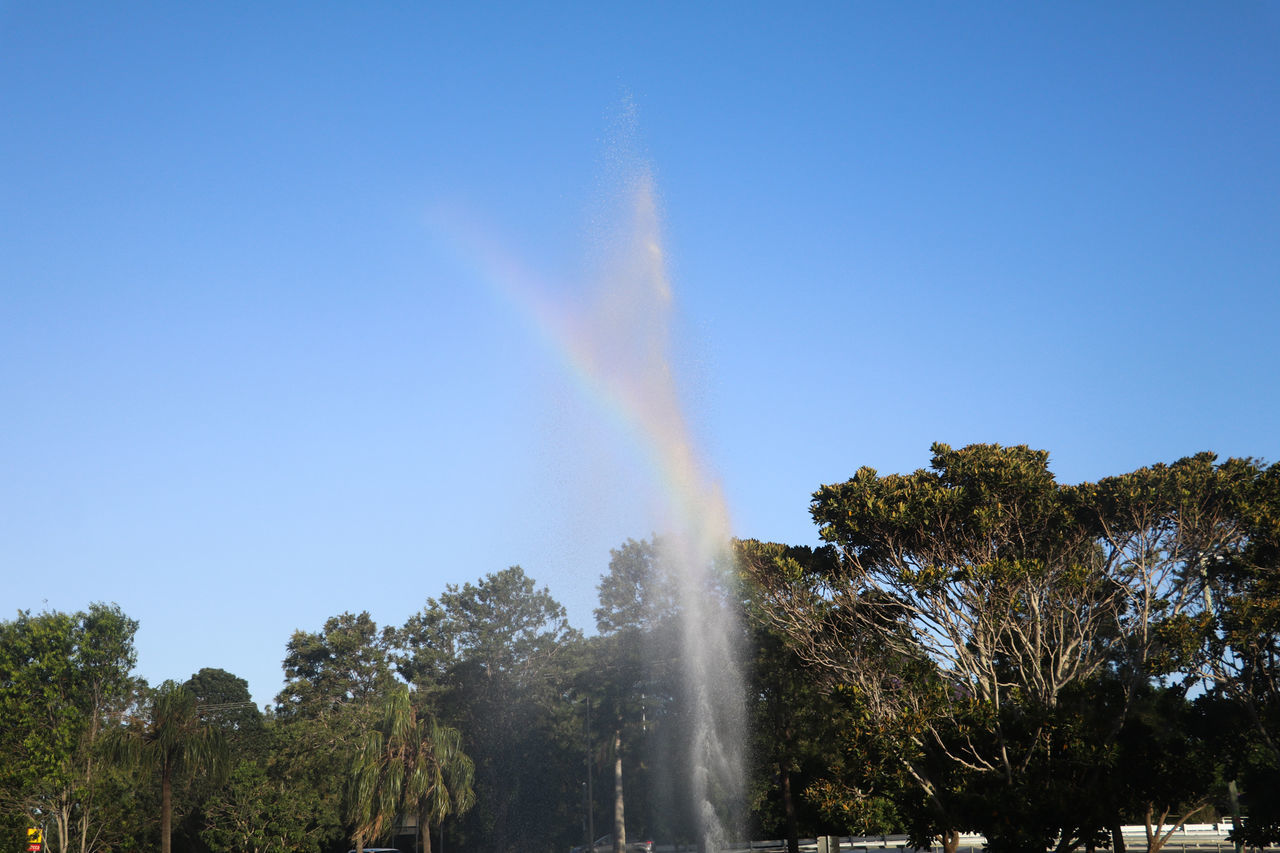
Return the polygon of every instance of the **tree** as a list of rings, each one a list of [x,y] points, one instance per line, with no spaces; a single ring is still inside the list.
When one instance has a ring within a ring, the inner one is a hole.
[[[633,827],[674,840],[721,843],[725,840],[705,837],[718,831],[740,832],[746,825],[742,736],[746,733],[745,706],[739,667],[746,639],[741,620],[743,597],[737,573],[727,551],[715,553],[676,535],[629,542],[612,551],[609,569],[599,584],[600,606],[595,611],[599,636],[590,642],[598,675],[585,680],[603,713],[613,720],[612,739],[621,755],[627,777],[627,814]]]
[[[368,732],[351,768],[348,799],[354,820],[357,849],[361,849],[364,840],[380,837],[399,815],[415,815],[421,839],[421,851],[431,852],[431,826],[440,824],[448,815],[465,813],[474,803],[474,763],[462,750],[461,736],[457,729],[440,724],[434,716],[415,707],[413,695],[406,685],[393,690],[383,702],[381,721]]]
[[[344,825],[343,795],[347,782],[344,776],[365,733],[373,723],[377,700],[395,685],[388,635],[395,632],[381,631],[367,612],[345,613],[327,619],[320,632],[295,631],[287,645],[283,665],[287,683],[276,699],[277,741],[281,752],[272,758],[269,778],[295,784],[304,783],[315,800],[312,813],[315,820],[314,834],[325,838],[350,836],[352,827]]]
[[[609,568],[598,586],[600,606],[594,610],[598,635],[589,642],[590,667],[583,673],[579,688],[597,710],[597,735],[603,738],[596,746],[597,756],[610,756],[613,779],[612,834],[615,852],[626,848],[627,826],[624,790],[631,790],[631,828],[653,832],[659,809],[647,794],[655,788],[669,793],[675,785],[668,772],[652,780],[654,766],[674,769],[655,755],[651,745],[655,739],[673,734],[671,710],[678,695],[679,604],[676,580],[667,561],[665,544],[657,536],[649,540],[629,540],[611,552]],[[664,834],[676,835],[669,821]]]
[[[198,713],[208,724],[221,730],[226,742],[227,752],[226,773],[224,779],[198,773],[183,785],[174,787],[173,812],[176,816],[172,831],[173,847],[178,850],[201,850],[210,843],[203,837],[210,824],[212,810],[221,807],[229,793],[226,781],[238,775],[243,779],[242,764],[257,763],[265,748],[264,716],[252,700],[246,681],[223,669],[206,667],[193,674],[183,685],[195,698]]]
[[[255,732],[262,727],[262,714],[252,700],[247,681],[223,669],[206,667],[193,674],[183,686],[191,692],[204,719],[222,728],[229,738],[240,734],[245,735]]]
[[[985,832],[995,850],[1086,841],[1094,829],[1076,826],[1071,799],[1090,796],[1084,764],[1107,759],[1089,750],[1075,697],[1102,676],[1114,677],[1124,690],[1100,738],[1118,734],[1137,686],[1170,667],[1165,627],[1195,616],[1203,599],[1195,583],[1203,557],[1234,552],[1244,540],[1225,493],[1242,465],[1233,459],[1218,467],[1209,453],[1079,487],[1058,485],[1049,471],[1047,452],[979,444],[957,450],[937,443],[929,470],[883,477],[866,467],[844,484],[824,486],[815,493],[812,510],[824,539],[837,547],[838,560],[814,566],[774,561],[758,562],[753,573],[764,589],[770,618],[832,683],[848,686],[875,721],[906,725],[915,753],[903,755],[903,768],[943,814]],[[929,765],[961,772],[943,786]]]
[[[325,820],[325,805],[316,788],[277,770],[276,763],[265,755],[239,756],[223,788],[205,804],[205,822],[200,836],[213,853],[297,853],[302,850],[317,853],[328,840],[339,836],[338,828]],[[274,739],[274,728],[268,727],[268,737]]]
[[[753,648],[749,669],[753,716],[754,747],[751,751],[759,766],[754,775],[754,809],[767,837],[773,837],[779,827],[793,853],[799,850],[799,837],[843,834],[874,835],[896,832],[903,828],[893,801],[903,796],[897,765],[876,757],[864,716],[858,714],[847,691],[832,691],[821,676],[810,671],[803,659],[771,624],[754,595],[747,601],[747,623]],[[831,546],[815,549],[741,539],[733,544],[739,565],[792,562],[797,565],[836,560]]]
[[[776,622],[806,658],[823,668],[836,682],[851,685],[874,719],[924,726],[914,741],[923,754],[935,750],[970,772],[1002,779],[1007,787],[1022,787],[1033,759],[1046,751],[1051,728],[1048,716],[1066,685],[1097,673],[1107,661],[1101,640],[1119,603],[1093,559],[1090,532],[1077,524],[1045,466],[1047,455],[1022,448],[973,447],[957,452],[935,444],[932,470],[882,477],[866,467],[844,485],[823,487],[815,496],[813,511],[824,538],[838,545],[840,560],[814,566],[774,564],[773,571],[756,572],[765,581]],[[904,756],[906,769],[944,812],[954,812],[919,756]],[[1054,831],[1028,813],[1013,816],[1020,833],[1039,835],[1012,843],[1044,845]],[[984,828],[998,845],[1001,826],[988,820]]]
[[[224,733],[230,753],[226,783],[201,785],[200,813],[183,822],[191,824],[210,853],[317,853],[343,837],[336,788],[340,787],[343,770],[337,762],[348,736],[335,721],[346,717],[337,711],[325,717],[263,714],[253,704],[245,681],[223,670],[203,668],[184,685],[196,696],[201,715]]]
[[[345,704],[370,699],[384,693],[394,682],[386,641],[367,611],[356,615],[346,612],[327,620],[320,633],[295,631],[288,644],[283,664],[287,684],[277,698],[278,713],[283,715],[322,716],[339,709]]]
[[[578,797],[568,765],[579,753],[566,751],[561,745],[574,713],[565,697],[580,661],[581,634],[568,625],[563,606],[516,566],[459,587],[451,584],[437,600],[433,598],[394,635],[396,666],[428,700],[438,703],[441,718],[463,732],[467,752],[474,760],[477,803],[459,827],[469,846],[512,851],[516,845],[551,847],[570,841],[571,807]]]
[[[1240,841],[1256,846],[1280,842],[1280,801],[1272,793],[1280,787],[1280,463],[1267,467],[1251,460],[1230,460],[1221,467],[1230,484],[1227,503],[1243,543],[1242,547],[1207,549],[1196,565],[1203,592],[1204,612],[1199,619],[1189,618],[1174,621],[1165,633],[1171,645],[1179,648],[1178,658],[1213,695],[1228,700],[1238,708],[1242,725],[1233,727],[1233,764],[1243,788],[1241,799],[1247,810],[1245,825],[1234,833]]]
[[[144,716],[110,732],[112,751],[116,757],[134,765],[149,769],[158,774],[161,788],[161,853],[171,853],[173,785],[178,774],[206,772],[215,777],[222,775],[228,757],[225,738],[222,731],[202,718],[193,693],[178,682],[166,681],[152,692]]]
[[[1124,581],[1132,591],[1155,590],[1146,598],[1131,593],[1123,645],[1117,657],[1131,673],[1130,684],[1138,684],[1143,674],[1178,677],[1183,690],[1198,688],[1237,704],[1254,747],[1247,761],[1237,749],[1233,771],[1249,779],[1246,790],[1269,791],[1280,785],[1280,751],[1275,733],[1280,731],[1280,541],[1280,468],[1248,459],[1218,460],[1212,453],[1201,453],[1167,465],[1156,465],[1080,487],[1081,505],[1093,513],[1101,529],[1100,544],[1122,564]],[[1238,838],[1259,845],[1280,840],[1280,811],[1273,796],[1246,796],[1249,816]]]
[[[1145,825],[1149,853],[1158,853],[1176,829],[1211,802],[1215,777],[1221,764],[1211,739],[1206,737],[1201,704],[1189,702],[1181,688],[1147,685],[1139,691],[1116,741],[1118,749],[1113,774],[1118,792],[1142,818]]]
[[[655,537],[650,540],[627,540],[620,548],[612,549],[608,572],[602,576],[598,589],[599,605],[594,612],[598,631],[603,635],[628,630],[671,629],[680,611],[677,586],[663,558],[664,548],[660,539]]]
[[[119,820],[103,820],[104,811],[114,805],[107,795],[115,781],[100,755],[100,738],[110,717],[123,713],[132,696],[135,683],[130,674],[135,661],[134,637],[138,624],[114,605],[94,603],[86,611],[70,614],[53,611],[33,616],[29,611],[20,611],[15,621],[0,623],[0,717],[6,722],[0,729],[0,793],[6,813],[23,816],[26,826],[45,826],[46,844],[53,853],[91,853],[105,845],[122,826]]]

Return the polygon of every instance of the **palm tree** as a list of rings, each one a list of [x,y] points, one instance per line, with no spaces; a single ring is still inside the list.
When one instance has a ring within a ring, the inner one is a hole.
[[[408,686],[401,685],[385,698],[379,723],[370,729],[355,756],[349,781],[348,800],[355,828],[354,839],[358,850],[362,850],[364,841],[378,838],[391,826],[397,815],[413,814],[417,817],[422,853],[431,852],[430,826],[441,822],[450,814],[461,814],[471,807],[475,799],[473,789],[474,763],[462,750],[461,734],[455,729],[441,724],[429,713],[421,712],[415,707]]]
[[[215,776],[221,775],[227,762],[228,750],[222,730],[201,718],[194,694],[177,682],[166,681],[153,691],[145,716],[134,724],[116,730],[111,737],[110,749],[116,757],[128,763],[159,772],[161,784],[161,853],[171,853],[172,792],[175,776],[184,771],[194,773],[203,771]]]

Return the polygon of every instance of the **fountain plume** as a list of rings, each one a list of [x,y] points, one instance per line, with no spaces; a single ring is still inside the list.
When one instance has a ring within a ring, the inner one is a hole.
[[[624,422],[643,450],[661,496],[654,520],[662,532],[663,563],[671,568],[681,607],[682,670],[694,727],[688,769],[693,811],[705,849],[722,849],[743,805],[745,708],[740,673],[735,609],[714,592],[725,587],[714,574],[727,558],[730,528],[725,500],[698,453],[680,399],[671,358],[673,297],[663,246],[659,200],[650,168],[630,152],[628,142],[634,131],[634,110],[624,112],[624,131],[614,148],[615,181],[622,212],[601,218],[614,226],[600,231],[599,256],[588,297],[573,308],[555,299],[495,244],[473,231],[461,240],[486,268],[486,274],[529,318],[560,355],[570,373],[602,407]]]
[[[682,666],[694,727],[689,773],[697,820],[705,849],[723,848],[742,799],[744,712],[734,608],[713,591],[723,587],[713,575],[727,556],[730,528],[726,503],[698,455],[682,408],[670,358],[672,294],[663,254],[659,210],[651,173],[639,168],[630,182],[631,222],[601,284],[606,307],[602,321],[594,326],[595,352],[609,356],[589,360],[600,369],[597,381],[613,389],[648,443],[648,449],[667,486],[661,522],[666,533],[662,538],[663,564],[672,568],[681,606]]]

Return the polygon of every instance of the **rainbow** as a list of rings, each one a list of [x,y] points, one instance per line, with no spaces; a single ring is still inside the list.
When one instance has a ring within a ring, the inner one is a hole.
[[[455,209],[438,209],[431,217],[433,230],[444,235],[465,265],[515,309],[585,397],[637,444],[665,503],[663,522],[692,550],[689,559],[706,560],[723,548],[731,529],[721,489],[712,484],[693,444],[679,400],[669,357],[669,331],[672,295],[662,248],[658,207],[651,178],[645,173],[631,182],[629,227],[623,228],[595,285],[593,305],[569,306],[553,298],[553,289],[468,216]]]
[[[471,267],[524,317],[586,397],[611,419],[621,424],[641,449],[660,493],[665,497],[668,530],[662,530],[667,566],[673,573],[681,603],[682,663],[694,718],[693,740],[688,752],[692,799],[708,850],[720,847],[726,835],[712,800],[718,798],[741,802],[745,706],[734,638],[738,636],[733,608],[720,607],[712,593],[712,563],[728,545],[728,515],[720,489],[712,486],[697,455],[681,409],[669,356],[669,324],[672,298],[663,255],[655,192],[645,169],[630,184],[627,226],[615,232],[620,235],[597,281],[591,306],[566,306],[552,298],[553,291],[477,228],[460,228],[461,217],[449,217],[447,231]]]

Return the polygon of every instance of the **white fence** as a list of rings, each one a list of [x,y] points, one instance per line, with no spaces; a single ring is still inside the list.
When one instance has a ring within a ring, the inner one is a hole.
[[[1228,822],[1215,824],[1188,824],[1178,827],[1170,836],[1163,849],[1171,851],[1200,851],[1204,853],[1234,853],[1236,847],[1226,838],[1232,824]],[[862,853],[881,850],[914,851],[919,850],[942,851],[941,845],[930,848],[913,848],[904,834],[868,837],[839,837],[839,853]],[[773,841],[738,842],[718,853],[778,853],[787,849],[786,841]],[[1140,853],[1147,849],[1146,828],[1140,824],[1121,828],[1127,853]],[[958,848],[959,853],[983,853],[986,838],[977,834],[961,834]],[[696,847],[658,844],[654,846],[654,853],[694,853]],[[801,839],[800,853],[820,853],[818,839]],[[1278,847],[1267,847],[1265,851],[1280,851]],[[837,853],[834,849],[825,853]]]

